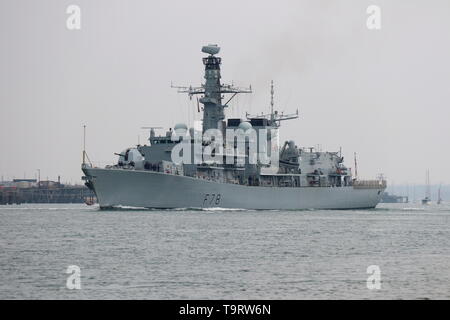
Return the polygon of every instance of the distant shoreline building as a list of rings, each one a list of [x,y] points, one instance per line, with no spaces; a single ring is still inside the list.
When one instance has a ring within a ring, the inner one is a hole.
[[[95,196],[93,192],[83,185],[65,185],[60,183],[60,180],[58,176],[58,181],[45,180],[39,181],[36,179],[14,179],[11,181],[0,181],[0,205],[29,203],[84,203],[89,199],[93,199]]]

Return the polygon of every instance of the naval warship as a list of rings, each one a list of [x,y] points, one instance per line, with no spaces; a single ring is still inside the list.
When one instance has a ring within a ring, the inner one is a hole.
[[[281,209],[286,210],[309,209],[363,209],[376,207],[386,187],[386,181],[382,179],[361,180],[352,174],[352,170],[344,165],[341,152],[331,152],[299,147],[292,140],[280,144],[278,131],[282,122],[298,118],[298,111],[294,114],[285,114],[274,111],[273,82],[271,88],[270,113],[255,115],[246,114],[241,118],[225,118],[225,112],[229,103],[238,93],[252,93],[252,88],[241,88],[221,82],[221,58],[217,56],[221,49],[216,45],[202,46],[205,83],[198,87],[174,87],[180,92],[196,97],[198,110],[203,116],[201,124],[195,128],[179,123],[162,135],[157,135],[155,131],[162,128],[150,127],[149,144],[127,148],[118,154],[118,162],[101,168],[92,164],[84,149],[82,167],[86,185],[95,192],[100,208],[123,207],[166,208],[192,208]]]

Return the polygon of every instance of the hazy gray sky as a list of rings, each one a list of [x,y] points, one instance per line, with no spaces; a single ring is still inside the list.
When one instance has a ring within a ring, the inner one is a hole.
[[[191,122],[199,118],[193,103],[170,87],[170,83],[200,85],[203,74],[201,45],[217,42],[222,48],[222,80],[244,86],[251,83],[254,93],[250,96],[239,96],[227,113],[235,117],[238,113],[267,111],[269,107],[269,85],[272,78],[276,85],[275,101],[279,109],[290,113],[300,108],[301,118],[284,124],[281,134],[283,139],[293,139],[301,146],[317,146],[335,151],[342,145],[347,165],[353,167],[353,152],[357,152],[360,176],[371,178],[382,172],[395,183],[424,183],[426,169],[430,168],[432,183],[450,182],[449,158],[450,118],[450,2],[446,0],[420,1],[416,0],[374,1],[358,0],[232,1],[167,1],[73,0],[69,1],[1,0],[0,5],[0,174],[7,178],[34,177],[41,168],[41,178],[62,176],[63,181],[81,181],[82,124],[88,125],[87,151],[92,161],[103,164],[116,162],[114,153],[145,139],[148,134],[141,126],[171,127],[178,122]],[[81,30],[68,31],[66,9],[71,3],[81,7]],[[381,7],[381,30],[368,30],[366,8],[373,4]]]

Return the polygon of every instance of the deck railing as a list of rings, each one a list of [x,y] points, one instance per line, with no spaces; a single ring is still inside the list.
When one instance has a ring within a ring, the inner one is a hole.
[[[356,180],[354,181],[353,182],[353,187],[356,189],[373,189],[386,188],[387,183],[386,182],[385,180]]]

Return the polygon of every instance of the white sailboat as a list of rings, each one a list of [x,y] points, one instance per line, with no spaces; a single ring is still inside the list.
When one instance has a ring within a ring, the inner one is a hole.
[[[442,203],[441,192],[441,186],[440,184],[438,191],[438,195],[437,204],[441,204]]]
[[[427,170],[426,175],[426,185],[425,198],[421,200],[423,205],[428,205],[431,201],[430,183],[429,170]]]

